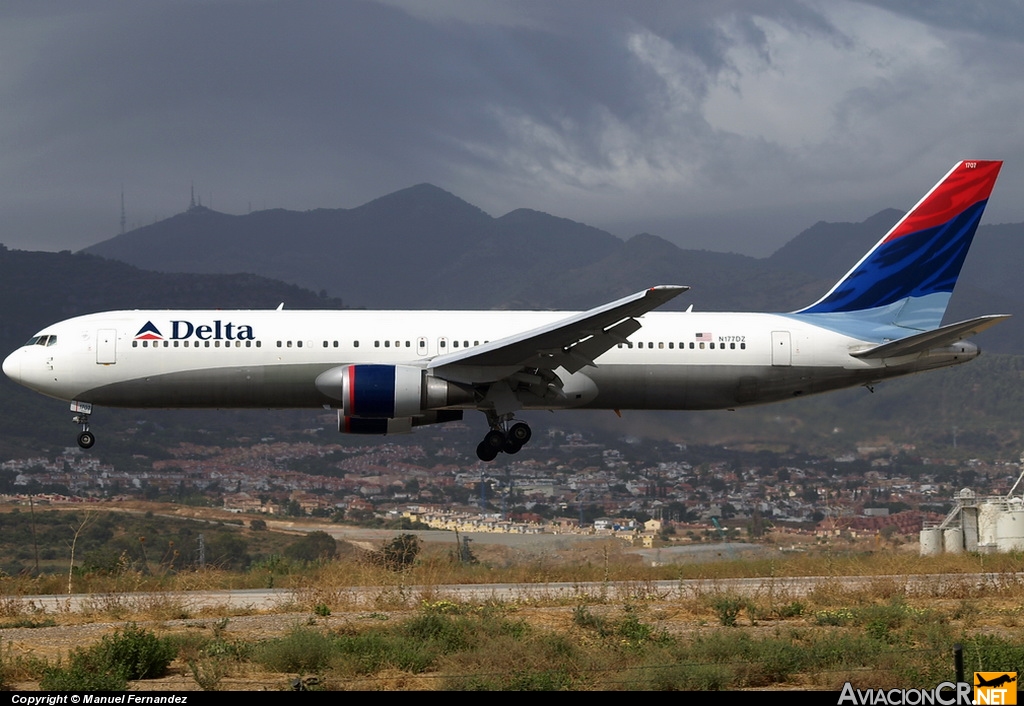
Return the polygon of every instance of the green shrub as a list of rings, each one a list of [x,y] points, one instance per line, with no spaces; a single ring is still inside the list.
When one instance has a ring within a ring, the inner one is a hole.
[[[144,630],[131,622],[112,636],[105,636],[94,649],[101,668],[122,673],[126,679],[131,680],[163,677],[176,654],[176,650],[170,639],[157,637],[152,631]]]
[[[712,608],[718,616],[720,624],[727,627],[732,627],[736,625],[739,614],[742,609],[748,605],[747,600],[739,596],[728,594],[723,594],[712,597],[709,602]]]
[[[420,641],[407,639],[401,635],[376,630],[361,634],[340,636],[337,640],[338,660],[337,665],[341,670],[358,674],[370,674],[389,667],[413,673],[420,673],[435,666],[438,650]]]
[[[105,636],[98,644],[86,649],[75,650],[70,654],[68,667],[57,666],[46,670],[39,686],[45,690],[71,691],[125,690],[129,680],[161,677],[165,674],[170,663],[176,655],[177,650],[169,639],[157,637],[154,633],[130,623],[110,636]]]
[[[786,605],[778,607],[775,612],[778,617],[783,619],[800,617],[805,611],[806,607],[801,601],[794,601]]]
[[[618,636],[634,645],[648,641],[652,636],[654,632],[653,627],[640,621],[636,614],[635,606],[627,605],[625,609],[626,614],[616,627],[616,632]]]
[[[203,691],[219,691],[221,681],[227,674],[229,670],[229,661],[223,656],[202,656],[188,661],[188,666],[193,678]]]
[[[270,670],[279,672],[306,673],[320,672],[328,667],[333,653],[335,639],[321,632],[302,627],[297,627],[284,637],[266,641],[255,650],[255,660]]]
[[[608,633],[607,620],[599,616],[594,615],[585,605],[578,605],[573,611],[573,616],[572,620],[573,624],[579,627],[594,630],[603,636]]]
[[[449,653],[468,648],[470,644],[470,636],[474,631],[468,621],[454,618],[448,615],[428,613],[413,618],[402,625],[399,631],[409,638],[434,644],[441,653]]]
[[[40,688],[45,691],[122,691],[127,688],[128,680],[116,673],[97,671],[91,668],[88,664],[73,657],[72,662],[68,667],[58,666],[46,669],[40,682]]]

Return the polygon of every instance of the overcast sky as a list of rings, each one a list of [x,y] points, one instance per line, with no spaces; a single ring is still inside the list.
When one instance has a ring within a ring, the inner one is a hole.
[[[1007,160],[985,221],[1024,222],[1024,5],[1000,0],[913,0],[905,2],[667,0],[663,2],[415,0],[305,2],[301,0],[4,1],[0,6],[0,241],[13,249],[78,249],[118,234],[122,184],[129,228],[173,215],[188,206],[191,183],[204,204],[231,214],[276,207],[296,209],[351,207],[416,183],[431,182],[497,216],[523,206],[605,228],[622,238],[649,231],[685,246],[766,255],[817,220],[861,220],[886,207],[908,208],[960,158]]]

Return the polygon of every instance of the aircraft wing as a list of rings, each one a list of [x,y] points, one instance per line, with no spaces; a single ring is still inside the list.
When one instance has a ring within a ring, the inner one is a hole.
[[[560,366],[573,373],[587,366],[593,366],[595,359],[639,329],[642,325],[635,319],[688,290],[687,286],[663,285],[651,288],[584,312],[575,314],[547,325],[461,351],[438,356],[429,361],[426,367],[442,377],[473,383],[494,382],[524,367],[552,370]]]
[[[890,358],[918,353],[937,347],[949,345],[976,334],[1010,317],[1010,315],[1002,314],[998,315],[987,315],[964,321],[946,325],[933,330],[916,334],[850,354],[854,357],[864,359],[875,359]]]

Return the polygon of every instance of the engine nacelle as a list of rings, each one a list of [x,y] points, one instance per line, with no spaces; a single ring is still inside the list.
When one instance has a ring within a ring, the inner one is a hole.
[[[420,417],[428,411],[455,405],[470,404],[474,401],[473,393],[450,382],[426,375],[425,371],[419,367],[395,365],[357,364],[336,367],[326,371],[317,377],[315,384],[318,390],[332,399],[340,401],[342,417],[377,419],[390,419]]]
[[[429,411],[420,416],[414,417],[392,418],[367,418],[346,416],[339,409],[338,416],[338,429],[340,433],[351,434],[381,435],[411,433],[412,427],[454,421],[461,421],[463,417],[463,410],[447,410]]]

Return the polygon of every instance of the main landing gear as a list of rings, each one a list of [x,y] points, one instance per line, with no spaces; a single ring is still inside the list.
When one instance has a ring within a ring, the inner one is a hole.
[[[496,416],[488,415],[491,429],[477,447],[477,454],[479,459],[486,462],[493,461],[500,451],[511,455],[517,453],[532,438],[532,432],[529,426],[522,422],[516,422],[508,426],[511,419],[500,421]]]
[[[89,449],[95,444],[95,436],[89,429],[89,418],[92,411],[92,407],[91,403],[71,402],[71,410],[76,413],[72,420],[75,423],[80,425],[81,431],[78,436],[77,441],[79,446],[84,449]]]

